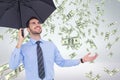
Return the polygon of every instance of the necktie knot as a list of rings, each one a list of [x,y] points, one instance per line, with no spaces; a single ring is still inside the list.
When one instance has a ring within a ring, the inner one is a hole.
[[[36,44],[39,45],[40,41],[36,41]]]

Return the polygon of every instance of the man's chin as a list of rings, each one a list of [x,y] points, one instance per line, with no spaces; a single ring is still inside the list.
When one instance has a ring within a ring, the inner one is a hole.
[[[38,33],[33,33],[36,34],[41,34],[41,32],[36,32]]]
[[[33,33],[36,34],[41,34],[43,32],[35,32],[37,33]]]
[[[41,34],[43,32],[41,31],[31,31],[32,34]]]

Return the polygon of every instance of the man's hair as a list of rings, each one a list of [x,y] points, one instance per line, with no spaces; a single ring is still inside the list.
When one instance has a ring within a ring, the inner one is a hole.
[[[28,29],[29,25],[30,20],[35,19],[40,20],[36,17],[30,17],[26,23],[26,26]]]

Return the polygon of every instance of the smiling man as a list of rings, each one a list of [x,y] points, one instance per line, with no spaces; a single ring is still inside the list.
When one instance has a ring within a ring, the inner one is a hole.
[[[14,50],[11,56],[10,62],[10,66],[12,69],[16,69],[22,61],[23,64],[25,69],[26,75],[26,80],[54,80],[54,62],[58,65],[62,67],[69,67],[79,65],[80,63],[89,62],[90,62],[96,59],[97,55],[97,54],[94,56],[88,56],[91,54],[89,53],[82,58],[73,60],[68,59],[64,59],[60,54],[59,50],[57,48],[54,44],[54,43],[48,41],[44,41],[41,37],[40,35],[42,31],[42,27],[39,21],[40,20],[35,17],[31,17],[26,23],[27,29],[30,35],[30,39],[27,43],[23,44],[22,45],[24,38],[21,34],[21,29],[19,30],[18,37],[18,42],[15,49]]]

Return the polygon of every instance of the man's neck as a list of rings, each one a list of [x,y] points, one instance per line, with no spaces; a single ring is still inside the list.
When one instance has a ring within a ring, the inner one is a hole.
[[[31,38],[37,41],[41,39],[41,38],[40,34],[33,34],[35,35],[30,35]]]

